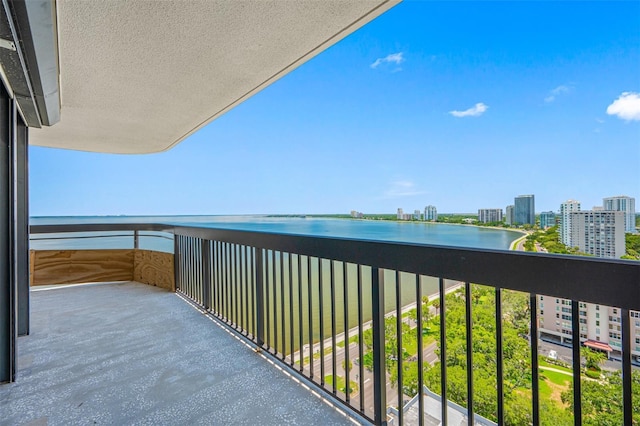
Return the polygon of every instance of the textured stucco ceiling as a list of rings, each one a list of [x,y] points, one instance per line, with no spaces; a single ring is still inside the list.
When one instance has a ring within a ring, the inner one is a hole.
[[[59,124],[30,131],[30,144],[89,151],[120,153],[145,153],[162,151],[170,148],[201,127],[395,5],[400,0],[266,0],[142,1],[120,0],[57,0],[61,103],[61,118]]]

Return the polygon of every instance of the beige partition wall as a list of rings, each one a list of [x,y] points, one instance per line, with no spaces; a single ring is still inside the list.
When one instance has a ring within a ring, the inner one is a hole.
[[[171,291],[175,291],[174,277],[173,254],[137,249],[115,249],[111,250],[49,250],[31,251],[31,286],[58,284],[68,284],[94,282],[125,281],[135,281],[164,288]]]

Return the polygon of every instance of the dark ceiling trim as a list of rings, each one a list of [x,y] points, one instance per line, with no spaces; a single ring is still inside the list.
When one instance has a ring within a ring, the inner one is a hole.
[[[32,127],[51,126],[60,120],[60,96],[56,12],[55,0],[1,0],[2,13],[0,15],[0,38],[14,43],[16,50],[0,48],[0,61],[8,84],[16,99],[28,126]]]

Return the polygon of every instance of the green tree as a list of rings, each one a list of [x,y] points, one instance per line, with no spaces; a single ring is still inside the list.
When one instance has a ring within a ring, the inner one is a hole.
[[[595,351],[588,348],[584,348],[582,353],[585,359],[585,365],[587,369],[592,370],[600,371],[601,369],[600,367],[604,362],[607,358],[603,352]]]
[[[583,425],[590,426],[602,425],[606,426],[623,425],[622,388],[622,382],[621,373],[618,371],[613,373],[605,373],[605,379],[602,381],[591,380],[585,379],[581,380],[581,393],[582,403]],[[632,417],[633,425],[640,425],[640,371],[632,371]],[[568,405],[567,410],[573,411],[573,391],[571,387],[570,389],[562,393],[562,402]]]

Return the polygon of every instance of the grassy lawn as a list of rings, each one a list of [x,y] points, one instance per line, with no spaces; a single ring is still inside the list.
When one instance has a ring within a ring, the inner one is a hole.
[[[338,390],[346,394],[345,379],[341,376],[336,376],[336,386]],[[333,388],[334,375],[328,375],[324,377],[325,383],[327,388]],[[350,388],[349,393],[352,395],[358,392],[358,384],[354,381],[350,381]]]
[[[349,338],[349,342],[350,344],[354,343],[358,343],[359,340],[358,335],[354,335]],[[344,340],[338,341],[336,345],[342,348],[345,347],[345,343]]]
[[[571,369],[553,364],[550,363],[542,359],[539,359],[539,366],[541,366],[555,369],[559,370],[564,371],[572,375],[573,375],[573,373]]]
[[[553,371],[541,370],[539,375],[545,377],[551,382],[557,385],[562,386],[568,386],[572,380],[572,376],[571,376]]]
[[[550,400],[551,398],[552,389],[551,388],[547,382],[543,380],[541,380],[539,384],[539,395],[542,400]]]
[[[332,346],[325,346],[324,348],[323,355],[325,356],[332,353]],[[313,358],[317,360],[318,359],[320,359],[321,354],[319,349],[318,351],[313,354]]]

